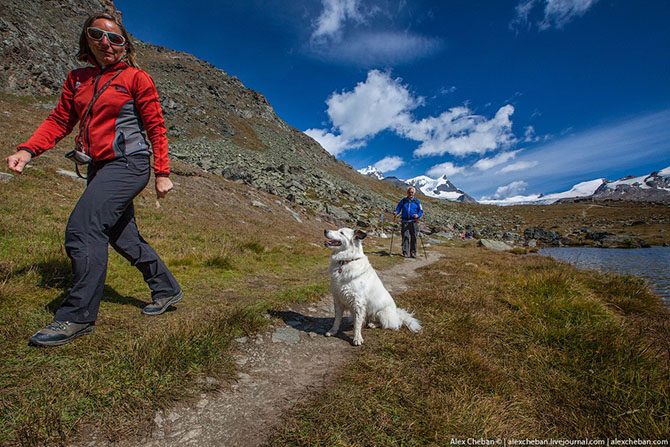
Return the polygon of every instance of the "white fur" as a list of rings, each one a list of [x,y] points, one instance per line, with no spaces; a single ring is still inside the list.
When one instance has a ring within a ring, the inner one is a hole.
[[[331,292],[334,300],[335,320],[332,328],[327,332],[326,336],[336,335],[339,330],[344,309],[350,311],[353,317],[354,333],[353,345],[359,346],[364,342],[361,333],[364,322],[368,320],[368,327],[376,327],[378,323],[383,328],[398,330],[403,325],[413,332],[419,332],[422,328],[420,322],[410,313],[397,307],[393,299],[384,286],[363,252],[362,240],[367,235],[359,230],[355,231],[348,228],[343,228],[338,230],[324,230],[324,234],[327,239],[326,246],[333,250],[329,271],[331,278]],[[333,241],[338,241],[342,245],[334,245]]]

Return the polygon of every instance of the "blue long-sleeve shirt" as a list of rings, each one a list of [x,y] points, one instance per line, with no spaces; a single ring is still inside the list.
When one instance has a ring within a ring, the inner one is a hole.
[[[423,210],[421,205],[420,200],[415,197],[411,199],[404,197],[398,204],[395,211],[395,215],[401,214],[402,221],[412,221],[415,219],[414,215],[418,216],[415,218],[421,218],[423,214]]]

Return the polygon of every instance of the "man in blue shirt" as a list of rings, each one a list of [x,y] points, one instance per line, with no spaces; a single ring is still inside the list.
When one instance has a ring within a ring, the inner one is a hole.
[[[403,257],[408,257],[416,258],[416,240],[418,232],[418,222],[424,213],[420,201],[415,196],[415,188],[410,186],[407,190],[407,196],[400,201],[396,207],[394,215],[396,216],[400,215],[402,222],[401,230],[402,234],[402,247]]]

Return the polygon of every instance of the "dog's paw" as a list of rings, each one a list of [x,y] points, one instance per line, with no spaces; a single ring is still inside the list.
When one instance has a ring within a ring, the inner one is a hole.
[[[353,341],[353,345],[356,346],[361,346],[363,343],[363,338],[361,337],[359,338],[354,338]]]
[[[377,325],[376,324],[372,322],[368,322],[367,325],[368,328],[372,329],[377,328]]]
[[[336,334],[330,331],[326,332],[325,335],[326,337],[330,337],[335,335]]]

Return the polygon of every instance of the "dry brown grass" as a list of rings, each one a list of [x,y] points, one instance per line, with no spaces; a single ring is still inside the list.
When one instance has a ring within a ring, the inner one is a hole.
[[[402,306],[416,311],[426,329],[419,336],[408,332],[369,331],[358,359],[340,375],[333,386],[296,410],[269,444],[274,445],[339,445],[344,446],[449,445],[451,437],[497,438],[539,437],[544,438],[618,437],[662,438],[670,432],[670,383],[669,379],[670,329],[668,312],[638,279],[583,272],[545,258],[492,253],[473,248],[453,247],[440,262],[425,269],[412,290],[396,298]]]

